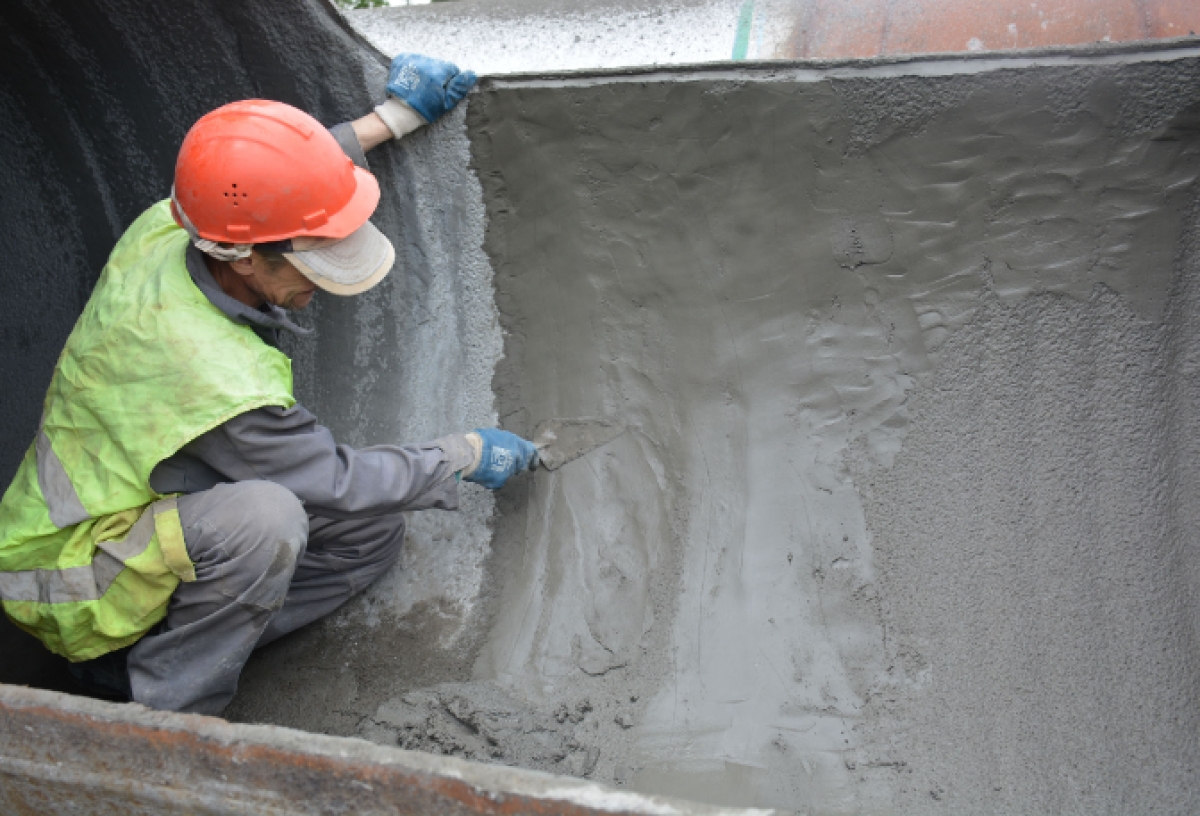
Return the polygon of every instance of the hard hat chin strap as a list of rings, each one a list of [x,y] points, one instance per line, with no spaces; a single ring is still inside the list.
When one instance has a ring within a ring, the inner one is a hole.
[[[219,261],[230,262],[251,256],[252,244],[238,244],[224,245],[201,237],[176,197],[174,186],[172,186],[171,197],[174,208],[180,219],[193,244],[202,252]]]

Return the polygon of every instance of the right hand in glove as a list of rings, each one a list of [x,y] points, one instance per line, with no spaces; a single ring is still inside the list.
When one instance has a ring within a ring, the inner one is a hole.
[[[530,442],[510,432],[497,429],[477,429],[466,436],[473,446],[478,442],[478,454],[474,463],[463,471],[462,478],[493,490],[502,488],[509,478],[528,468],[538,453],[535,446]]]
[[[461,71],[452,63],[417,54],[406,53],[396,56],[391,65],[386,88],[387,92],[413,109],[427,122],[432,123],[456,106],[475,84],[477,78],[473,71]]]

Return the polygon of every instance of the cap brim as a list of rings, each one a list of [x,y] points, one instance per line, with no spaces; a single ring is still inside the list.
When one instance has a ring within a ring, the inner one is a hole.
[[[283,253],[297,269],[320,288],[337,295],[354,295],[368,290],[385,277],[394,265],[395,251],[390,241],[368,220],[359,228],[342,240],[293,238],[291,251]]]

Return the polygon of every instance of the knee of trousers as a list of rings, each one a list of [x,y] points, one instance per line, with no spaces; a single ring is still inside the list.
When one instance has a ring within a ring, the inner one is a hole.
[[[246,481],[220,485],[202,493],[179,499],[180,516],[189,553],[196,567],[197,580],[217,582],[221,594],[247,605],[274,610],[282,604],[297,563],[304,552],[308,536],[308,517],[301,502],[286,488],[268,481]]]

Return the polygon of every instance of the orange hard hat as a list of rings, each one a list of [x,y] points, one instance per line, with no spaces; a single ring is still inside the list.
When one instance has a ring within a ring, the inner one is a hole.
[[[354,165],[331,134],[310,115],[287,104],[265,100],[244,100],[223,106],[200,118],[186,135],[177,159],[172,207],[175,219],[198,237],[210,241],[242,245],[280,241],[296,237],[345,238],[367,222],[380,200],[380,187],[372,174]]]

